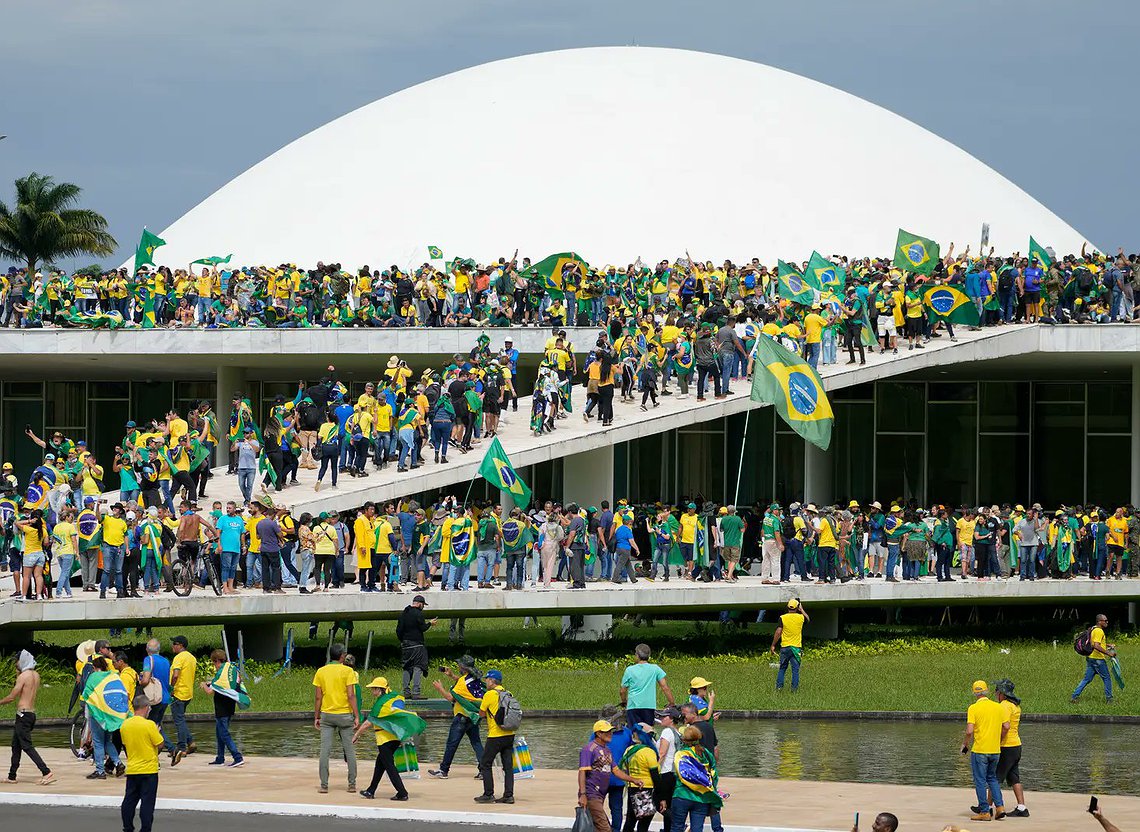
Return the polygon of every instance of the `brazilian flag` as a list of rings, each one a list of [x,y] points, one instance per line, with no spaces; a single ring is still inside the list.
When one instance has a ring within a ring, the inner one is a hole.
[[[786,299],[805,306],[810,306],[815,301],[815,293],[813,288],[800,272],[794,267],[779,259],[777,272],[778,294]]]
[[[1030,235],[1029,242],[1028,255],[1031,262],[1035,257],[1042,268],[1047,269],[1053,264],[1053,259],[1045,249]]]
[[[134,273],[138,273],[139,269],[144,265],[154,265],[153,254],[157,248],[166,244],[164,240],[151,232],[144,227],[136,252],[134,263]]]
[[[524,508],[529,505],[531,498],[531,490],[520,477],[512,466],[509,459],[498,438],[496,436],[488,449],[477,473],[502,491],[509,493],[519,507]]]
[[[816,281],[820,290],[838,293],[844,291],[847,275],[843,268],[822,257],[818,252],[814,250],[808,264],[806,276],[809,281]]]
[[[550,255],[541,261],[532,265],[526,272],[529,277],[542,280],[544,288],[551,297],[562,298],[564,293],[562,276],[565,267],[569,265],[577,265],[582,275],[586,275],[590,267],[586,261],[574,252],[565,252]]]
[[[751,392],[751,401],[771,403],[787,424],[806,440],[825,450],[830,446],[834,414],[818,373],[807,362],[769,338],[760,338],[756,345],[756,363]]]
[[[83,693],[83,699],[89,709],[91,717],[109,732],[117,730],[131,714],[131,706],[126,689],[117,673],[111,671],[96,671],[89,676]]]
[[[715,759],[711,751],[703,748],[699,756],[693,748],[684,748],[677,751],[674,760],[674,769],[677,780],[674,796],[719,807],[723,802],[719,795],[717,788],[718,777]]]
[[[191,261],[191,265],[199,264],[203,265],[214,266],[228,264],[232,258],[232,253],[225,257],[215,256],[206,257]]]
[[[237,666],[231,662],[225,662],[219,668],[210,684],[212,691],[236,702],[239,709],[246,710],[252,702],[245,689]]]
[[[935,265],[940,260],[940,249],[938,244],[930,239],[912,234],[899,228],[893,261],[894,266],[907,272],[929,275],[933,273]]]
[[[977,308],[968,296],[956,287],[949,285],[928,287],[923,293],[923,303],[928,311],[928,316],[931,321],[944,320],[954,323],[970,326],[979,326],[979,314]]]
[[[389,732],[398,740],[402,742],[423,733],[426,728],[426,722],[415,713],[404,708],[405,701],[402,695],[394,692],[378,698],[366,718],[375,728]]]
[[[101,544],[101,525],[98,515],[90,509],[84,509],[78,516],[76,524],[81,549],[85,550]]]
[[[442,249],[436,246],[430,245],[427,248],[429,259],[436,260],[443,260],[443,254]]]

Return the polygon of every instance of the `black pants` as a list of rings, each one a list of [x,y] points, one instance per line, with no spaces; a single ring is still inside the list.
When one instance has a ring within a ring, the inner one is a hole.
[[[125,793],[121,808],[121,815],[124,832],[133,832],[136,806],[139,810],[140,828],[141,832],[151,832],[158,786],[158,773],[127,775]]]
[[[335,581],[334,576],[334,571],[335,555],[329,555],[321,554],[315,556],[315,578],[317,587],[327,587]]]
[[[634,792],[643,790],[631,787],[626,789],[627,795],[626,814],[622,832],[648,832],[654,815],[639,818],[635,816],[634,797]],[[653,789],[648,789],[651,793]]]
[[[293,483],[296,483],[299,466],[299,460],[297,456],[291,452],[286,452],[282,451],[282,465],[283,463],[282,476],[285,478],[290,478]],[[284,479],[282,479],[279,484],[284,485]]]
[[[713,380],[714,393],[716,397],[722,396],[721,383],[721,376],[720,371],[716,364],[703,364],[697,366],[698,379],[697,382],[697,395],[699,399],[704,398],[706,390],[706,379],[711,376]]]
[[[671,809],[672,797],[676,783],[676,774],[672,772],[660,774],[661,791],[666,805],[665,811],[662,813],[664,822],[662,828],[667,831],[672,829],[672,820]]]
[[[569,572],[571,581],[573,586],[580,586],[584,587],[585,583],[584,570],[586,554],[585,550],[572,548],[569,553]]]
[[[861,323],[850,320],[846,323],[845,334],[846,348],[849,354],[849,361],[854,362],[855,358],[854,353],[856,346],[859,353],[861,363],[865,363],[865,351],[861,336]]]
[[[613,407],[614,387],[611,383],[606,385],[600,385],[598,389],[598,405],[599,415],[603,422],[610,422],[613,418]]]
[[[275,479],[278,488],[284,487],[284,467],[282,451],[278,448],[265,451],[269,465],[273,473],[267,472],[264,478],[263,483],[267,486],[273,484]]]
[[[262,586],[264,591],[281,589],[281,558],[280,551],[266,552],[263,551],[260,555],[261,559],[262,573]]]
[[[378,746],[372,779],[367,789],[370,793],[374,793],[386,773],[398,796],[406,795],[407,793],[394,762],[394,754],[399,745],[399,741],[393,740]]]
[[[484,747],[483,754],[479,764],[479,772],[483,778],[484,795],[494,796],[494,783],[492,766],[496,756],[499,756],[504,772],[504,788],[503,797],[513,797],[514,776],[513,771],[513,750],[515,738],[513,734],[499,737],[489,737]]]
[[[163,501],[161,491],[157,486],[145,489],[141,491],[142,503],[144,508],[159,507],[163,505]]]
[[[191,502],[197,498],[196,484],[188,471],[174,471],[171,476],[172,484],[172,501],[182,488],[186,489],[186,501]]]
[[[205,492],[207,481],[211,476],[210,467],[210,456],[191,472],[191,477],[197,484],[198,489],[197,496],[201,498],[206,496]]]
[[[124,591],[129,593],[137,591],[139,580],[139,572],[140,554],[139,550],[130,549],[126,549],[124,553],[123,569],[124,583]]]
[[[50,771],[35,748],[32,741],[32,734],[36,719],[34,712],[18,712],[14,724],[11,746],[11,763],[9,773],[9,779],[15,781],[22,755],[26,754],[39,770],[42,775],[47,775]]]
[[[946,544],[935,544],[936,560],[936,575],[938,580],[947,580],[951,577],[950,573],[951,557],[951,547]]]

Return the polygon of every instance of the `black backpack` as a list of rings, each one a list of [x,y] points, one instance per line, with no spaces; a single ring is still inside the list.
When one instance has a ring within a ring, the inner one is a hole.
[[[794,515],[790,513],[782,517],[781,526],[781,531],[782,537],[786,540],[794,538],[796,534],[796,530],[794,524]]]
[[[998,281],[999,291],[1007,291],[1013,288],[1013,278],[1014,270],[1011,268],[1007,268],[1000,273]]]
[[[306,431],[317,431],[322,423],[321,410],[315,403],[301,403],[297,408],[299,419],[299,429]]]
[[[1087,657],[1091,656],[1094,652],[1092,644],[1091,627],[1081,632],[1074,638],[1073,647],[1078,654]]]

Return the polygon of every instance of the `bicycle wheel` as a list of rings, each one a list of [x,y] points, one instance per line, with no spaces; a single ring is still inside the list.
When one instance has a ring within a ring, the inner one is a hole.
[[[175,594],[180,597],[185,597],[189,595],[193,586],[194,577],[192,568],[182,559],[176,559],[171,565],[171,573],[172,589]]]
[[[222,596],[222,585],[219,574],[216,567],[212,556],[208,554],[204,556],[207,574],[212,588],[216,596]]]
[[[80,709],[73,718],[70,727],[69,745],[72,752],[78,759],[84,759],[88,757],[89,753],[86,747],[86,719],[84,710]]]

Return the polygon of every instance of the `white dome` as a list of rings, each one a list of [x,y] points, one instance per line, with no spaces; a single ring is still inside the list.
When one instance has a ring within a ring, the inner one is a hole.
[[[1029,235],[1063,253],[1079,249],[1083,236],[1015,185],[957,147],[885,109],[831,87],[772,67],[729,57],[674,49],[623,47],[557,51],[497,61],[432,80],[366,105],[298,139],[234,179],[165,230],[157,261],[175,266],[206,255],[235,253],[234,264],[340,262],[347,267],[418,264],[427,259],[426,246],[483,261],[519,250],[533,259],[571,249],[597,265],[677,257],[687,249],[698,259],[806,259],[812,250],[858,256],[891,254],[898,228],[976,251],[983,221],[991,225],[991,241],[999,252],[1026,251]]]

